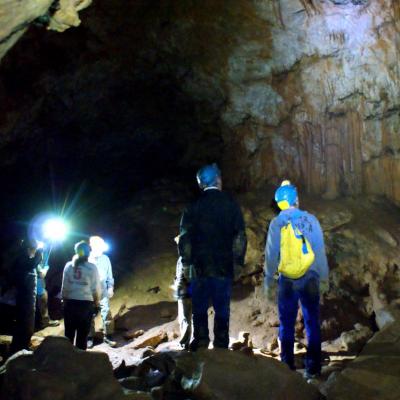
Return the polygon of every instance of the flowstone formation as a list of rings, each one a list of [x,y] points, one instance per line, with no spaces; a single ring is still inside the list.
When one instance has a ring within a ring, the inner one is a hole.
[[[268,28],[269,37],[243,40],[229,57],[228,82],[229,104],[223,115],[227,126],[236,132],[237,142],[232,153],[237,161],[237,149],[240,144],[248,173],[244,178],[252,182],[264,179],[273,179],[277,176],[293,176],[311,192],[323,194],[328,198],[335,198],[338,194],[385,193],[391,200],[399,201],[399,190],[396,183],[398,173],[399,86],[398,52],[399,34],[399,5],[391,1],[279,1],[275,2],[258,2],[254,5],[256,15]]]

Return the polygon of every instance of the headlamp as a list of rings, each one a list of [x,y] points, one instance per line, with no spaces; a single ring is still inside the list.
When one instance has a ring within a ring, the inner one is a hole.
[[[67,225],[63,219],[59,218],[52,218],[46,221],[45,221],[42,228],[43,232],[43,237],[48,240],[52,242],[60,242],[64,240],[67,234],[68,230]]]

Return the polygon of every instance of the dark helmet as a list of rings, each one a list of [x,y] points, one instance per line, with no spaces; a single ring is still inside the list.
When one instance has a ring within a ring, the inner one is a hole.
[[[79,258],[85,257],[89,257],[91,249],[89,244],[88,243],[84,241],[79,241],[81,242],[76,243],[74,247],[75,254],[78,255]]]
[[[217,165],[218,164],[212,163],[214,164],[204,166],[198,171],[196,176],[198,184],[201,189],[204,189],[211,186],[216,186],[218,182],[218,178],[222,177],[221,176],[221,173]]]
[[[277,203],[279,208],[282,210],[288,209],[290,207],[295,205],[298,199],[297,188],[288,180],[284,180],[276,191],[275,194],[275,200]]]

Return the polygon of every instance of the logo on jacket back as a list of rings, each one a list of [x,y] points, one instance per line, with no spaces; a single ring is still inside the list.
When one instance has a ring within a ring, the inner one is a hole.
[[[299,279],[306,273],[314,261],[315,255],[309,242],[300,230],[289,221],[286,225],[281,228],[280,259],[278,270],[282,275],[292,279]]]

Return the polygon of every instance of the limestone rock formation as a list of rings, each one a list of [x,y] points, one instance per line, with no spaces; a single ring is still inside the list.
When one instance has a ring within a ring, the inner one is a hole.
[[[34,0],[18,1],[18,2],[11,0],[1,0],[0,5],[0,60],[8,50],[12,47],[25,31],[29,24],[38,17],[45,14],[49,8],[53,0],[42,0],[38,1]]]
[[[218,160],[224,166],[225,183],[242,189],[277,183],[282,177],[289,177],[307,191],[331,199],[341,195],[382,194],[400,205],[398,137],[400,122],[398,50],[400,8],[396,0],[356,1],[277,0],[221,2],[206,0],[200,6],[193,2],[168,0],[156,7],[149,2],[127,2],[122,8],[120,3],[98,0],[86,13],[84,26],[58,37],[34,34],[15,49],[14,57],[22,56],[34,63],[38,48],[60,54],[60,63],[43,63],[40,73],[24,76],[26,86],[35,88],[26,99],[25,107],[19,104],[21,87],[10,85],[9,72],[3,74],[5,92],[2,104],[17,104],[0,126],[4,137],[14,138],[35,130],[37,139],[52,155],[58,152],[56,143],[63,136],[64,150],[74,158],[73,135],[97,138],[96,143],[81,141],[80,149],[84,149],[89,159],[100,152],[107,152],[115,169],[132,170],[131,181],[137,181],[135,160],[119,157],[125,148],[141,148],[136,157],[140,166],[147,161],[142,156],[150,153],[164,171],[187,171],[205,161]],[[64,0],[60,2],[51,22],[57,30],[78,23],[76,12],[88,5],[88,1]],[[90,169],[90,161],[79,160],[82,169]],[[33,13],[30,19],[46,11],[44,0],[42,9]],[[8,6],[15,4],[27,8],[22,2],[4,2]],[[11,63],[12,72],[16,73],[17,66]],[[23,24],[24,18],[12,25]]]
[[[92,0],[24,0],[20,1],[8,0],[0,0],[0,61],[6,53],[18,40],[34,20],[41,18],[44,20],[39,23],[44,23],[48,29],[55,30],[61,32],[72,26],[77,26],[81,23],[77,13],[91,4]]]
[[[399,321],[396,321],[374,336],[366,346],[358,358],[354,361],[344,370],[331,381],[327,390],[327,400],[348,400],[356,398],[368,400],[378,399],[397,400],[400,396],[398,381],[400,374],[400,350],[399,346],[400,330],[400,326]]]

